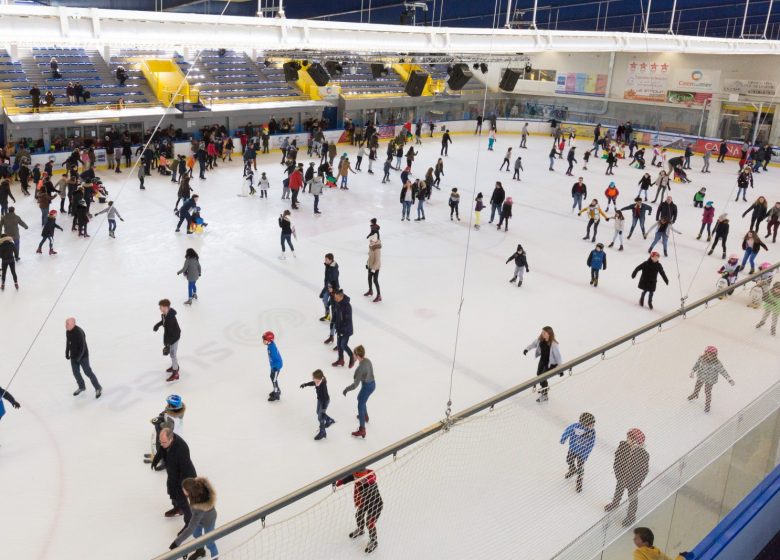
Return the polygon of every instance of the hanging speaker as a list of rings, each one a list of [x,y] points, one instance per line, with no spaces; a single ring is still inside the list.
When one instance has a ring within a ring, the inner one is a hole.
[[[429,74],[425,72],[415,70],[411,72],[405,88],[405,93],[410,96],[415,97],[421,96],[428,80]]]
[[[457,64],[452,67],[449,78],[447,82],[449,89],[455,91],[461,90],[469,81],[473,75],[466,64]]]
[[[288,62],[283,65],[284,74],[286,82],[296,82],[298,79],[298,71],[292,63]]]
[[[330,77],[327,71],[323,68],[321,64],[317,63],[312,63],[307,69],[308,73],[317,86],[322,87],[327,85],[330,81]]]
[[[514,91],[515,87],[520,76],[519,70],[507,68],[504,73],[499,84],[499,89],[505,91],[510,92]]]
[[[382,64],[371,64],[371,69],[372,75],[374,79],[377,79],[381,77],[384,69],[384,65]]]

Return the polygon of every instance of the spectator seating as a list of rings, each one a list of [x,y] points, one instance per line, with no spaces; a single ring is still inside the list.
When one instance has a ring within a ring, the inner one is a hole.
[[[374,79],[369,64],[353,64],[343,65],[343,73],[338,76],[331,76],[331,83],[339,85],[341,89],[341,96],[350,97],[368,95],[376,95],[391,96],[404,95],[404,84],[396,73],[391,70],[388,75]]]

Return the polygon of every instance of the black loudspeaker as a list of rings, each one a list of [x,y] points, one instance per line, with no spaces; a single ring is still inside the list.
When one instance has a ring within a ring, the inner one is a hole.
[[[325,86],[329,83],[330,77],[327,71],[318,63],[312,63],[307,69],[308,73],[317,86]]]
[[[411,72],[405,87],[405,93],[410,96],[415,97],[421,96],[428,80],[429,74],[425,72],[415,70]]]
[[[447,82],[449,89],[456,91],[461,90],[469,81],[473,75],[466,64],[457,64],[453,66],[449,79]]]
[[[294,65],[288,62],[283,65],[284,74],[286,82],[296,82],[298,79],[298,72]]]
[[[373,78],[376,79],[382,77],[382,74],[384,69],[384,65],[382,64],[371,64],[371,70]]]
[[[330,75],[334,77],[342,74],[343,70],[341,64],[336,61],[330,60],[325,62],[325,67]]]
[[[510,92],[514,90],[518,80],[520,76],[519,70],[507,68],[504,73],[499,84],[499,89]]]

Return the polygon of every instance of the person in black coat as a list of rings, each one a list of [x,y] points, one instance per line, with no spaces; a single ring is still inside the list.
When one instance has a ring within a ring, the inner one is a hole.
[[[634,523],[638,507],[638,492],[649,472],[649,453],[644,449],[645,435],[637,427],[628,431],[626,440],[621,441],[615,453],[613,465],[616,481],[616,486],[613,500],[605,507],[605,511],[612,511],[618,507],[624,492],[628,491],[629,504],[626,517],[622,523],[625,528]]]
[[[498,212],[500,218],[501,214],[501,208],[503,203],[506,196],[506,193],[502,186],[501,182],[496,182],[496,185],[492,193],[490,201],[491,207],[491,217],[489,223],[493,223],[495,216],[496,212]]]
[[[659,274],[664,281],[668,286],[669,282],[662,265],[659,261],[660,256],[658,252],[653,251],[647,261],[643,262],[635,268],[631,275],[632,279],[636,277],[637,273],[641,272],[638,287],[642,291],[639,302],[640,306],[644,306],[645,295],[648,295],[648,308],[653,309],[652,299],[656,288]]]
[[[0,236],[0,262],[2,265],[2,279],[0,285],[0,290],[4,290],[7,273],[7,270],[10,268],[15,287],[17,290],[19,288],[17,275],[15,268],[16,261],[15,258],[15,246],[13,238],[9,236]]]
[[[442,146],[441,150],[440,155],[447,156],[448,154],[448,147],[452,142],[450,134],[448,128],[442,136],[442,141],[441,139]]]
[[[743,217],[752,212],[749,230],[758,231],[762,222],[765,220],[768,214],[768,204],[766,198],[760,195],[757,200],[741,215]]]
[[[329,311],[331,298],[328,289],[329,285],[334,290],[339,290],[339,268],[332,253],[327,253],[324,258],[324,268],[325,266],[323,287],[319,296],[323,303],[325,310],[324,316],[320,318],[320,321],[330,321]]]
[[[65,358],[71,361],[72,372],[78,384],[78,388],[72,395],[77,396],[85,390],[85,384],[79,369],[83,368],[85,374],[92,384],[96,392],[95,398],[100,398],[102,392],[102,388],[94,373],[91,368],[89,361],[89,352],[84,331],[76,325],[76,318],[70,317],[65,321],[66,331],[66,347]]]
[[[719,147],[719,154],[716,162],[723,163],[728,152],[728,147],[727,143],[725,139],[723,139],[720,144]]]
[[[352,351],[348,345],[349,339],[353,334],[352,308],[349,297],[344,294],[342,289],[333,291],[333,297],[335,301],[333,321],[337,336],[337,341],[338,359],[332,365],[333,367],[344,366],[344,353],[346,352],[349,357],[349,368],[354,367],[355,359]]]
[[[185,526],[189,523],[192,513],[187,499],[182,490],[182,482],[187,478],[192,478],[197,476],[196,470],[191,460],[189,447],[184,439],[175,435],[172,429],[166,427],[161,430],[159,437],[160,447],[152,460],[151,466],[152,470],[156,470],[156,466],[161,460],[165,461],[167,477],[167,492],[171,500],[173,508],[165,512],[165,517],[172,517],[183,514]]]
[[[176,317],[177,313],[175,309],[171,308],[170,300],[166,299],[162,299],[158,303],[161,314],[161,320],[154,325],[153,329],[156,333],[160,327],[163,327],[163,339],[164,345],[163,354],[170,356],[171,362],[171,366],[165,371],[172,374],[165,381],[170,382],[179,379],[179,365],[177,359],[177,349],[181,334],[181,330]]]
[[[31,97],[32,105],[32,112],[34,113],[39,112],[41,91],[35,83],[29,91]]]
[[[0,420],[5,414],[5,406],[3,402],[3,399],[7,400],[14,409],[18,409],[22,406],[14,398],[9,392],[2,387],[0,387]]]
[[[678,211],[676,204],[673,201],[671,196],[667,196],[665,200],[658,206],[656,213],[656,221],[660,221],[660,219],[665,217],[672,224],[676,222]]]
[[[186,219],[187,225],[187,233],[190,234],[192,233],[191,229],[192,219],[191,213],[197,206],[199,195],[193,195],[192,197],[184,202],[178,211],[179,221],[175,231],[179,232],[182,224]]]

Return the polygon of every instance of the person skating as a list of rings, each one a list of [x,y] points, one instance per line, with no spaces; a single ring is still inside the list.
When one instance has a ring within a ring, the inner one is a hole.
[[[624,216],[620,210],[615,210],[615,214],[612,218],[614,226],[614,233],[613,238],[608,247],[611,248],[614,246],[616,240],[619,241],[619,251],[624,251],[623,242],[623,233],[625,222]]]
[[[153,331],[156,332],[163,326],[163,356],[170,356],[171,366],[165,370],[171,375],[166,379],[166,382],[171,382],[179,379],[179,366],[177,358],[177,353],[178,345],[181,335],[181,330],[178,323],[176,310],[171,307],[170,299],[161,299],[158,304],[161,314],[161,320],[153,326]]]
[[[2,264],[2,279],[0,282],[0,290],[4,290],[8,268],[10,269],[15,288],[19,289],[18,279],[15,266],[16,266],[14,251],[14,242],[12,237],[8,236],[0,237],[0,260]]]
[[[15,400],[15,399],[7,390],[0,386],[0,421],[6,412],[5,407],[3,400],[7,400],[11,406],[15,409],[19,409],[21,406],[19,402]]]
[[[111,238],[115,238],[116,224],[116,220],[117,216],[121,221],[125,221],[124,220],[114,205],[114,201],[108,201],[108,207],[96,213],[95,216],[101,215],[106,212],[107,216],[109,235]]]
[[[561,154],[557,149],[557,148],[554,142],[550,152],[548,156],[550,162],[549,171],[554,171],[554,165],[556,157],[556,156],[560,156]]]
[[[640,179],[638,183],[639,189],[636,198],[643,198],[646,203],[648,199],[648,191],[650,187],[653,183],[650,173],[645,173]]]
[[[179,220],[175,232],[179,232],[183,222],[187,221],[187,234],[192,234],[192,225],[193,221],[191,212],[194,211],[198,204],[199,199],[199,195],[195,194],[189,199],[185,200],[178,212]]]
[[[261,176],[258,182],[258,187],[260,190],[260,198],[268,198],[268,191],[270,187],[270,183],[267,177],[265,172],[261,172]]]
[[[771,316],[770,333],[772,336],[776,336],[778,317],[780,314],[780,282],[775,282],[770,290],[764,295],[763,300],[764,312],[760,321],[756,326],[757,330],[761,328]]]
[[[604,194],[607,200],[606,210],[609,211],[610,205],[614,205],[616,210],[617,208],[616,202],[619,192],[613,180],[608,186],[605,190]]]
[[[652,299],[657,286],[657,279],[659,274],[667,286],[669,282],[662,265],[659,261],[660,255],[658,252],[652,251],[648,259],[636,267],[631,274],[632,279],[636,277],[637,273],[641,272],[638,286],[641,291],[639,302],[640,306],[644,306],[645,296],[648,295],[648,307],[652,310],[653,308]]]
[[[84,198],[81,198],[76,205],[75,214],[75,221],[78,228],[78,236],[86,238],[90,237],[87,230],[88,223],[90,218],[88,204]]]
[[[745,252],[742,260],[741,267],[743,270],[748,262],[750,263],[750,274],[755,273],[755,259],[761,249],[768,250],[767,246],[761,240],[758,234],[752,230],[747,232],[743,239],[742,248]]]
[[[15,203],[17,202],[11,190],[10,186],[10,182],[7,180],[2,180],[0,183],[0,216],[5,216],[9,209],[8,202],[9,198]],[[22,183],[23,187],[25,186],[25,183]],[[24,187],[23,190],[24,193]]]
[[[331,319],[329,311],[331,300],[331,294],[328,289],[330,287],[333,289],[339,289],[339,267],[332,253],[327,253],[324,257],[324,268],[325,266],[323,287],[319,295],[324,307],[324,315],[319,320],[324,322]]]
[[[629,504],[626,517],[622,523],[625,528],[634,523],[638,507],[638,492],[644,481],[649,471],[649,453],[644,449],[645,437],[644,433],[636,427],[627,432],[626,440],[620,442],[614,456],[613,469],[616,479],[616,486],[613,500],[604,508],[607,512],[615,510],[619,505],[624,492],[628,491]]]
[[[186,305],[191,305],[194,298],[198,300],[196,284],[202,273],[198,255],[193,248],[188,248],[185,253],[185,259],[183,267],[177,272],[177,275],[184,275],[188,283],[188,299],[183,303]]]
[[[604,245],[601,243],[597,243],[595,248],[589,253],[586,264],[590,268],[591,274],[590,284],[594,287],[598,287],[599,271],[607,269],[607,256],[604,250]]]
[[[374,303],[382,301],[381,292],[378,279],[381,266],[381,253],[382,245],[378,233],[372,233],[368,238],[369,245],[368,252],[368,258],[366,266],[368,274],[368,291],[362,295],[367,297],[374,296],[373,287],[376,287],[376,296],[373,300]]]
[[[515,268],[514,270],[513,277],[508,281],[511,283],[517,282],[517,288],[522,286],[525,271],[526,272],[530,272],[527,260],[527,256],[521,244],[518,244],[517,249],[506,261],[507,265],[510,261],[514,261]]]
[[[272,390],[269,394],[268,401],[271,402],[280,400],[281,392],[278,382],[278,378],[283,365],[282,357],[276,345],[274,332],[266,331],[262,336],[263,343],[267,348],[267,352],[270,369],[270,377],[272,384]]]
[[[718,358],[718,351],[716,347],[712,346],[707,346],[702,355],[698,358],[693,367],[690,374],[690,379],[697,378],[692,394],[688,396],[688,400],[692,401],[698,398],[702,386],[704,387],[705,395],[705,413],[709,413],[711,406],[712,389],[717,382],[720,376],[725,378],[732,387],[736,383],[729,375],[725,368]]]
[[[349,534],[350,539],[355,539],[363,535],[367,526],[369,534],[369,541],[364,553],[372,553],[378,546],[376,524],[383,509],[383,501],[377,483],[376,474],[371,470],[366,468],[357,471],[339,480],[334,484],[338,487],[354,482],[353,495],[353,501],[356,509],[355,516],[357,528]]]
[[[712,223],[714,219],[715,209],[712,201],[708,201],[702,210],[701,227],[696,239],[700,240],[705,229],[707,230],[707,242],[711,241],[711,235]]]
[[[655,203],[660,199],[658,198],[663,198],[667,190],[671,193],[670,182],[670,178],[668,174],[662,169],[653,184],[657,186],[655,198],[652,202]]]
[[[750,167],[746,165],[740,173],[737,179],[737,184],[738,188],[736,197],[734,201],[738,201],[740,196],[741,195],[744,202],[747,202],[746,198],[746,194],[748,187],[753,189],[753,176],[752,171]]]
[[[291,240],[295,233],[295,229],[292,223],[290,210],[284,210],[278,219],[278,224],[280,228],[280,241],[282,251],[279,258],[285,261],[286,257],[285,248],[285,242],[289,246],[292,256],[295,257],[295,250]]]
[[[215,508],[216,494],[210,482],[206,478],[195,477],[182,480],[182,491],[188,502],[192,515],[190,520],[169,547],[170,551],[180,546],[190,536],[197,538],[214,530],[217,517],[217,513]],[[189,560],[198,560],[206,556],[205,549],[208,549],[212,560],[218,559],[219,553],[216,543],[212,540],[207,542],[204,546],[185,556]]]
[[[509,221],[512,216],[512,210],[513,202],[512,197],[507,197],[504,201],[501,209],[500,218],[499,222],[497,226],[497,230],[500,230],[503,224],[505,231],[508,231],[508,227]]]
[[[591,150],[586,150],[583,156],[583,170],[588,170],[587,166],[591,156]]]
[[[535,357],[539,358],[537,370],[537,376],[541,375],[556,368],[562,361],[559,345],[551,326],[545,326],[538,337],[524,349],[523,354],[526,356],[529,350],[535,350]],[[548,402],[548,381],[545,379],[540,384],[541,386],[540,395],[536,400],[537,403]]]
[[[650,215],[652,212],[652,208],[650,205],[643,203],[641,197],[636,197],[633,204],[620,209],[622,211],[631,211],[632,221],[631,227],[626,239],[630,239],[637,224],[640,224],[640,231],[645,239],[647,236],[644,225],[645,219],[645,215]]]
[[[402,187],[400,194],[400,202],[402,205],[402,213],[401,220],[410,221],[410,213],[411,207],[416,195],[412,182],[407,180]]]
[[[460,195],[457,188],[452,188],[450,196],[448,202],[450,209],[450,216],[451,222],[453,219],[453,214],[460,222],[459,213],[459,209]]]
[[[49,255],[55,255],[58,253],[54,250],[53,243],[53,239],[56,228],[63,232],[63,230],[56,222],[57,210],[51,210],[46,223],[42,229],[41,236],[42,238],[37,249],[36,253],[41,255],[43,245],[48,239],[49,245]]]
[[[768,239],[772,235],[772,242],[776,244],[778,230],[780,226],[780,201],[777,201],[769,210],[767,214],[767,232],[764,239]]]
[[[333,310],[333,317],[334,325],[337,336],[337,345],[338,357],[336,361],[331,364],[334,367],[344,366],[344,352],[349,356],[348,368],[353,368],[355,361],[353,352],[348,345],[349,339],[353,334],[352,308],[349,297],[344,294],[343,290],[339,289],[334,291],[333,296],[335,302]]]
[[[300,389],[313,386],[316,390],[317,405],[316,412],[319,426],[319,430],[313,439],[318,441],[327,437],[326,429],[336,421],[328,415],[327,411],[330,401],[326,378],[321,370],[317,369],[312,374],[312,381],[300,385]]]
[[[566,173],[567,176],[573,176],[572,171],[575,163],[579,162],[578,161],[575,156],[576,147],[572,146],[569,150],[567,154],[567,158],[568,166]]]
[[[481,213],[485,206],[483,202],[483,196],[481,192],[479,192],[475,200],[475,205],[474,209],[475,215],[474,228],[478,231],[480,228]]]
[[[500,168],[499,170],[502,171],[504,170],[504,166],[506,166],[507,173],[510,169],[510,165],[512,154],[512,147],[509,147],[506,153]]]
[[[718,218],[714,228],[714,241],[708,253],[708,256],[712,254],[719,241],[720,241],[722,248],[722,259],[726,259],[726,241],[728,237],[730,227],[729,222],[728,215],[723,212]]]
[[[153,453],[148,454],[144,454],[144,463],[150,464],[154,456],[160,449],[159,439],[160,431],[164,428],[169,428],[177,435],[183,435],[183,418],[186,412],[186,406],[179,395],[171,394],[166,399],[165,409],[156,416],[150,419],[155,431],[155,441]],[[157,470],[161,470],[165,468],[164,459],[164,454],[157,466]]]
[[[189,524],[192,516],[192,512],[187,499],[183,491],[182,484],[185,479],[197,477],[197,473],[191,459],[189,447],[184,439],[174,433],[172,429],[167,427],[161,429],[159,437],[160,448],[151,461],[151,469],[156,470],[159,463],[164,460],[167,477],[166,485],[168,495],[172,504],[172,508],[163,514],[168,518],[183,515],[185,526]]]
[[[582,211],[582,200],[587,197],[587,185],[583,182],[583,178],[579,177],[577,182],[572,185],[571,194],[573,202],[571,212],[574,213],[575,207],[578,211]]]
[[[582,239],[587,241],[590,237],[591,228],[593,228],[592,242],[596,242],[596,237],[601,217],[605,218],[606,221],[609,221],[608,216],[603,212],[598,203],[597,199],[593,199],[589,206],[579,211],[578,215],[582,215],[583,213],[587,213],[589,219],[586,230],[586,235]]]
[[[502,186],[501,182],[497,182],[491,196],[490,202],[491,206],[491,215],[489,223],[492,224],[494,220],[496,212],[498,211],[500,219],[501,212],[501,208],[506,196],[506,193]]]
[[[760,230],[761,224],[768,215],[768,203],[765,197],[759,196],[756,200],[742,215],[743,219],[748,213],[751,213],[751,220],[749,230],[758,232]]]
[[[319,201],[323,191],[324,186],[322,178],[318,174],[311,179],[309,190],[314,197],[313,212],[315,216],[321,214],[319,207]]]
[[[706,197],[706,187],[702,187],[701,189],[694,194],[693,201],[694,208],[703,208]]]
[[[369,416],[367,410],[367,401],[371,395],[375,391],[376,385],[372,362],[365,355],[365,351],[364,346],[360,345],[354,349],[354,353],[358,361],[358,365],[353,376],[353,383],[345,388],[341,393],[346,397],[347,393],[355,389],[360,385],[360,390],[357,397],[359,428],[350,435],[365,438],[366,434],[365,424],[369,421]]]
[[[450,134],[448,129],[446,129],[442,136],[441,143],[441,149],[440,156],[448,156],[448,148],[452,141]]]
[[[664,255],[666,258],[668,255],[668,246],[669,232],[671,231],[681,236],[681,231],[676,230],[666,216],[662,216],[648,231],[648,234],[652,232],[654,228],[656,231],[653,241],[648,249],[648,253],[651,253],[654,247],[658,243],[659,239],[662,243]]]
[[[716,161],[719,163],[723,163],[728,152],[728,145],[725,139],[722,139],[719,145],[718,151],[719,155]]]
[[[440,190],[441,177],[445,175],[443,171],[444,166],[442,158],[439,158],[434,168],[434,180],[432,184],[437,190]],[[427,178],[426,182],[430,187],[431,183],[427,183]]]
[[[291,209],[298,209],[298,198],[300,190],[304,186],[303,171],[303,164],[299,164],[290,174],[289,177],[288,186],[292,194],[291,203]]]
[[[73,392],[74,397],[85,391],[85,384],[81,374],[83,368],[84,375],[89,379],[95,390],[95,398],[98,399],[102,394],[102,388],[89,363],[89,352],[84,331],[77,325],[75,317],[70,317],[65,320],[66,336],[66,348],[65,355],[66,359],[70,361],[73,375],[77,383],[77,390]]]
[[[424,209],[424,204],[427,198],[428,188],[429,188],[424,181],[415,181],[416,188],[414,189],[417,202],[417,217],[414,221],[423,221],[426,219]]]
[[[617,158],[614,148],[608,152],[606,160],[607,165],[607,169],[604,175],[615,175],[613,170],[617,163]]]
[[[568,426],[564,431],[560,439],[560,444],[565,445],[568,441],[568,449],[566,459],[568,470],[565,475],[565,479],[569,479],[576,474],[576,490],[579,494],[582,490],[584,471],[584,466],[595,444],[596,437],[595,424],[595,417],[590,412],[584,412],[579,416],[579,421]]]

